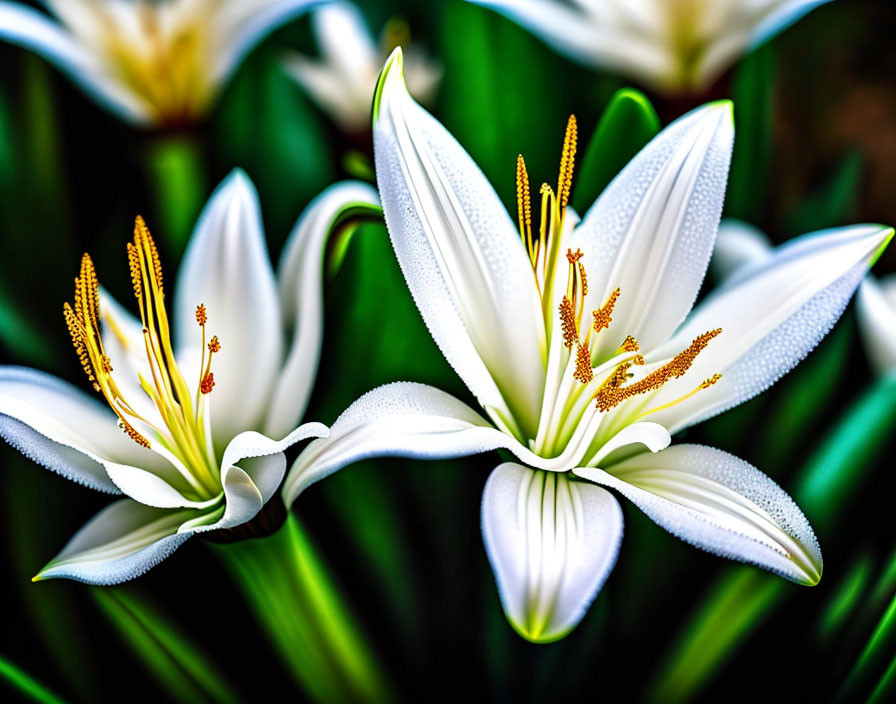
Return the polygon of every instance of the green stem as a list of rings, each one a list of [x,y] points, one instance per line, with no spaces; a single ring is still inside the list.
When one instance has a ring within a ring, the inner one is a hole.
[[[389,700],[385,683],[374,661],[372,652],[342,601],[332,579],[295,516],[290,514],[284,526],[269,537],[211,546],[247,599],[257,618],[298,684],[315,700],[323,702],[380,702]]]
[[[206,195],[206,178],[200,143],[194,135],[180,134],[176,135],[155,135],[148,145],[146,160],[147,175],[152,187],[157,215],[160,220],[158,227],[172,255],[179,256],[185,247]]]
[[[1,655],[0,658],[0,676],[16,690],[28,699],[45,704],[64,704],[64,701],[33,678]]]

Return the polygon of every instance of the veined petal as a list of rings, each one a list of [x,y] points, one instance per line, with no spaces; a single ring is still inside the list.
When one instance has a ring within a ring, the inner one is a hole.
[[[198,348],[202,337],[195,318],[196,307],[204,303],[208,312],[208,330],[219,337],[222,348],[215,356],[212,366],[215,382],[211,403],[212,434],[215,439],[230,438],[245,429],[260,427],[283,358],[283,333],[275,281],[265,243],[257,192],[244,172],[236,169],[215,191],[200,217],[186,252],[178,278],[175,302],[175,320],[177,327],[178,359],[188,358],[187,350]],[[197,357],[194,371],[186,368],[185,374],[199,374]]]
[[[431,334],[450,364],[483,405],[508,412],[526,433],[534,437],[544,380],[543,362],[544,328],[533,272],[515,227],[486,177],[450,134],[409,96],[402,75],[402,54],[396,49],[383,69],[374,100],[374,143],[378,184],[390,235],[405,279]]]
[[[297,18],[315,6],[323,4],[326,0],[226,0],[213,12],[212,19],[214,26],[213,36],[218,38],[212,71],[213,82],[223,84],[247,54],[270,33],[279,27]]]
[[[360,397],[334,423],[327,437],[310,443],[292,466],[282,488],[284,501],[289,506],[306,487],[348,465],[366,458],[394,456],[427,459],[443,459],[467,456],[497,449],[507,449],[528,465],[545,470],[563,472],[577,466],[588,452],[591,438],[585,437],[571,443],[559,457],[541,458],[510,435],[494,428],[472,408],[441,390],[422,384],[400,382],[379,387]],[[635,423],[608,442],[609,451],[635,445],[643,445],[653,452],[668,446],[670,438],[664,427],[651,423]]]
[[[523,637],[534,642],[550,642],[563,637],[578,624],[608,576],[615,562],[622,536],[623,520],[619,504],[610,493],[593,485],[571,480],[567,474],[533,470],[514,463],[505,463],[493,470],[484,490],[482,506],[482,530],[487,551],[508,620]]]
[[[695,445],[677,445],[655,454],[642,454],[613,465],[606,470],[586,468],[574,470],[577,475],[618,491],[632,501],[660,526],[686,542],[715,554],[756,565],[796,582],[809,585],[817,584],[821,577],[823,563],[819,546],[809,523],[796,504],[776,483],[748,463],[714,448]]]
[[[773,246],[769,238],[761,231],[748,223],[737,220],[725,220],[720,223],[715,247],[710,264],[710,269],[713,276],[718,282],[726,279],[742,267],[749,264],[756,264],[767,261],[772,256]]]
[[[869,276],[863,281],[858,290],[856,310],[858,315],[859,327],[869,359],[877,372],[883,374],[896,370],[896,276],[890,275],[879,280]]]
[[[59,24],[44,14],[22,4],[10,2],[0,2],[0,39],[22,46],[42,56],[77,83],[101,104],[127,121],[136,124],[145,124],[151,121],[151,114],[146,104],[131,90],[111,75],[96,55],[83,46]]]
[[[116,584],[138,577],[170,555],[194,533],[188,532],[178,534],[178,529],[184,522],[202,516],[201,512],[193,510],[168,510],[148,507],[129,499],[122,499],[104,509],[88,522],[69,542],[61,552],[34,577],[35,581],[53,578],[66,578],[94,585],[107,585]]]
[[[600,344],[604,350],[614,350],[631,334],[646,350],[666,339],[690,311],[702,282],[712,252],[724,198],[734,134],[731,102],[721,101],[698,108],[670,125],[649,143],[610,184],[582,220],[576,234],[583,238],[584,261],[591,275],[589,308],[598,309],[616,287],[621,291],[613,316],[615,321]]]
[[[838,319],[874,257],[886,246],[893,234],[893,229],[875,225],[858,225],[806,235],[776,249],[768,262],[745,266],[699,306],[670,341],[660,349],[650,353],[648,362],[673,356],[699,334],[720,327],[723,331],[697,358],[687,374],[666,384],[650,403],[655,408],[680,397],[714,374],[722,374],[721,380],[684,401],[651,416],[651,420],[666,426],[673,433],[745,401],[767,388],[792,368],[814,348]]]
[[[296,427],[304,412],[311,393],[318,366],[323,330],[322,282],[324,253],[331,230],[344,212],[357,206],[379,206],[379,201],[375,188],[360,182],[346,182],[330,186],[311,203],[296,224],[286,244],[278,269],[277,277],[282,323],[285,330],[292,330],[292,342],[268,403],[264,433],[271,436],[281,437]]]
[[[111,493],[120,493],[106,473],[101,463],[111,461],[140,466],[158,467],[163,461],[154,453],[137,445],[119,429],[114,414],[100,403],[75,387],[53,376],[27,368],[7,366],[0,368],[0,412],[4,420],[0,424],[0,434],[14,447],[34,461],[72,480],[92,488]]]

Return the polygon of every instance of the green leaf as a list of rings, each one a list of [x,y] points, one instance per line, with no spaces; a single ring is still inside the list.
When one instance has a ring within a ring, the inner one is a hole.
[[[861,694],[868,694],[869,684],[882,673],[883,679],[886,679],[887,660],[896,650],[896,596],[895,594],[866,644],[835,699],[838,702],[849,702],[858,701]]]
[[[708,592],[695,616],[688,621],[656,678],[650,701],[684,702],[698,692],[743,643],[749,634],[768,618],[795,589],[782,580],[753,568],[732,567]],[[889,441],[891,428],[896,424],[896,374],[881,379],[849,408],[800,472],[793,495],[820,535],[831,531],[869,477],[874,465],[870,460]]]
[[[853,150],[846,155],[836,169],[829,181],[808,196],[788,217],[786,229],[793,234],[800,234],[826,228],[845,225],[854,219],[860,189],[863,164],[863,158],[860,150]]]
[[[735,74],[732,86],[732,94],[735,108],[736,134],[726,200],[726,216],[757,222],[761,221],[766,205],[766,195],[771,159],[771,141],[774,134],[774,119],[776,60],[774,45],[767,43],[748,55],[741,63]]]
[[[4,657],[0,654],[0,676],[10,686],[26,698],[44,704],[63,704],[64,701],[37,681],[23,670]]]
[[[274,534],[264,538],[211,546],[247,600],[260,625],[266,632],[296,681],[310,697],[318,701],[359,701],[374,702],[390,700],[385,682],[375,662],[372,651],[354,621],[333,580],[295,516],[289,513],[285,524]]]
[[[655,110],[646,96],[637,90],[624,88],[614,94],[602,115],[589,141],[577,173],[573,198],[573,205],[580,214],[584,214],[608,184],[622,169],[660,130],[660,122]]]
[[[304,206],[335,178],[334,161],[330,146],[331,142],[318,114],[293,80],[281,67],[282,53],[274,46],[267,45],[254,52],[243,65],[227,90],[215,115],[213,126],[214,137],[213,144],[218,162],[228,171],[235,166],[243,167],[258,188],[268,230],[268,240],[274,250],[281,244]]]
[[[127,588],[118,587],[91,588],[92,597],[125,641],[136,653],[140,661],[156,678],[160,685],[171,699],[185,703],[203,701],[234,703],[238,701],[224,677],[204,655],[199,647],[167,621],[163,614],[143,601]]]
[[[868,700],[868,704],[882,704],[885,702],[892,702],[896,692],[896,656],[895,654],[885,672],[877,684]]]
[[[168,245],[171,255],[177,257],[183,252],[208,192],[204,165],[199,144],[195,135],[183,134],[179,135],[155,135],[147,145],[146,164],[150,183],[154,191],[158,211],[161,221],[159,229]]]
[[[841,580],[821,614],[818,629],[819,638],[825,640],[831,639],[845,624],[861,605],[871,577],[872,567],[870,555],[863,555],[859,560],[855,562],[845,577]]]

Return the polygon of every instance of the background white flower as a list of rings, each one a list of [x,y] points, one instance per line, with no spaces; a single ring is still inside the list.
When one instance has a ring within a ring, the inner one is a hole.
[[[104,106],[126,121],[141,125],[180,123],[201,118],[247,53],[270,32],[325,0],[87,0],[46,0],[45,5],[55,18],[20,3],[0,2],[0,38],[31,49],[56,65]]]
[[[289,57],[286,64],[287,70],[320,106],[347,132],[360,132],[369,128],[372,98],[383,62],[395,46],[406,43],[406,37],[394,36],[399,28],[395,21],[385,26],[379,47],[367,28],[361,13],[353,3],[335,2],[316,9],[311,16],[314,33],[320,52],[320,59],[315,59],[296,54]],[[406,48],[405,75],[410,92],[420,101],[426,103],[433,97],[442,74],[441,69],[428,58],[421,47],[411,45]]]
[[[786,28],[815,7],[830,0],[571,0],[467,0],[494,9],[532,32],[557,51],[586,65],[617,71],[662,92],[678,93],[703,90],[742,55]]]
[[[856,298],[856,310],[859,328],[869,360],[875,372],[882,375],[896,370],[896,275],[890,274],[878,279],[869,274],[860,284]],[[740,221],[726,220],[720,227],[717,247],[713,256],[712,267],[715,277],[722,279],[735,273],[743,266],[759,264],[771,256],[772,244],[766,235],[754,227]]]
[[[284,482],[283,499],[290,504],[306,486],[352,462],[370,456],[457,457],[503,447],[519,459],[496,467],[485,487],[482,508],[483,536],[508,619],[523,636],[540,643],[560,638],[577,624],[612,568],[622,532],[621,510],[612,494],[595,484],[617,490],[670,532],[699,548],[759,566],[803,584],[817,584],[823,570],[820,550],[808,521],[784,491],[754,467],[717,449],[692,445],[669,446],[672,434],[749,399],[771,385],[809,352],[837,320],[871,261],[892,236],[892,228],[864,225],[804,236],[775,251],[767,262],[731,279],[693,309],[716,239],[733,139],[730,102],[710,104],[672,123],[632,160],[581,219],[567,207],[575,154],[575,121],[568,124],[557,185],[540,187],[541,216],[533,214],[525,162],[517,162],[518,228],[513,223],[490,184],[465,151],[438,122],[411,99],[401,78],[401,52],[396,50],[384,69],[374,102],[374,140],[378,182],[390,236],[408,286],[435,342],[476,398],[488,419],[450,395],[426,385],[402,383],[377,388],[353,403],[334,424],[328,437],[308,444]]]
[[[293,229],[275,277],[266,249],[257,194],[246,175],[236,170],[219,186],[200,217],[181,266],[174,298],[174,343],[169,340],[160,265],[152,240],[140,219],[129,253],[142,320],[137,320],[97,286],[96,274],[86,254],[76,286],[75,304],[65,312],[88,378],[116,410],[64,381],[32,369],[0,366],[0,435],[32,460],[92,489],[127,496],[105,509],[85,525],[35,579],[65,577],[95,584],[111,584],[131,579],[151,568],[196,533],[237,526],[253,518],[278,489],[287,467],[283,450],[301,439],[326,435],[328,428],[316,422],[298,426],[312,389],[318,363],[322,333],[322,252],[332,225],[346,207],[378,203],[376,192],[366,184],[346,182],[330,187],[311,204]],[[216,334],[208,340],[205,327]]]

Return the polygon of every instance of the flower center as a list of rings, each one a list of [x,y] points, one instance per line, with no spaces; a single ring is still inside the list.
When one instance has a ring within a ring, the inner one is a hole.
[[[131,279],[142,322],[142,342],[129,339],[109,315],[104,321],[126,350],[145,349],[147,366],[137,372],[139,386],[151,402],[154,413],[128,399],[113,374],[112,362],[104,348],[99,322],[99,284],[92,260],[88,254],[83,255],[79,276],[75,280],[74,304],[64,303],[64,316],[79,360],[94,389],[103,395],[118,418],[122,430],[139,445],[152,449],[169,459],[199,497],[212,497],[220,491],[220,479],[212,443],[206,398],[214,386],[214,376],[210,369],[212,357],[222,348],[216,336],[206,343],[207,310],[203,304],[196,308],[196,320],[202,332],[202,352],[199,381],[195,392],[191,390],[176,362],[171,342],[169,322],[165,308],[162,272],[157,248],[142,218],[138,216],[135,224],[134,239],[127,247]],[[154,435],[152,443],[147,434]]]
[[[669,381],[683,376],[703,349],[721,332],[720,328],[698,335],[690,345],[672,358],[648,365],[636,339],[629,334],[618,349],[609,354],[597,345],[601,332],[608,329],[613,321],[613,312],[622,293],[618,287],[611,291],[601,306],[587,314],[589,287],[583,252],[564,247],[565,217],[571,189],[577,142],[576,117],[570,116],[566,129],[556,193],[547,183],[540,188],[542,199],[538,237],[533,235],[528,172],[521,154],[517,161],[518,220],[521,237],[529,257],[542,303],[545,328],[549,341],[544,395],[537,436],[529,441],[530,449],[544,456],[560,454],[577,432],[585,434],[578,440],[591,440],[591,454],[620,429],[650,414],[674,405],[715,384],[722,376],[717,374],[703,381],[687,394],[661,406],[649,408],[644,403],[635,408],[627,402],[637,397],[655,393]],[[565,291],[556,287],[564,267],[567,273]],[[565,262],[559,255],[565,249]]]
[[[160,14],[166,9],[173,12],[178,8],[160,8],[154,3],[140,0],[133,9],[139,36],[130,36],[115,17],[98,7],[100,21],[106,32],[106,50],[113,66],[120,76],[155,112],[158,121],[173,124],[195,117],[203,108],[208,94],[209,83],[200,62],[203,37],[200,30],[205,19],[179,16],[164,18]],[[177,20],[177,26],[168,28],[171,19]]]

